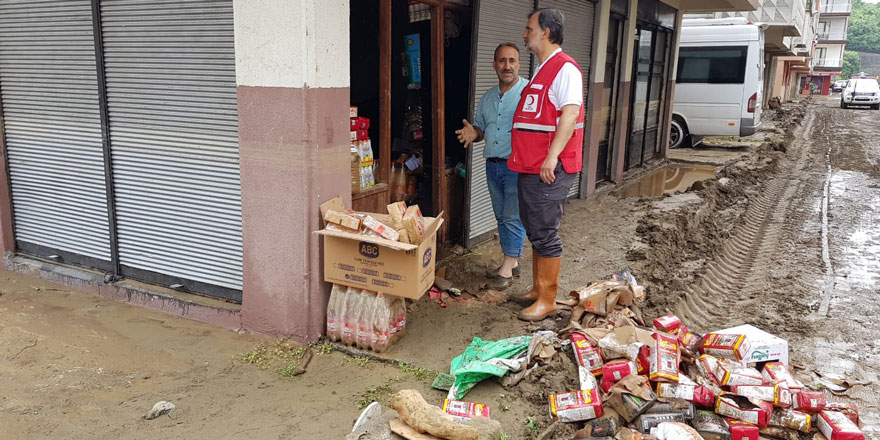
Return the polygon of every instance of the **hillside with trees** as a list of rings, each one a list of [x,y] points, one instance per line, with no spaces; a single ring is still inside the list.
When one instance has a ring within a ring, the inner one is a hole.
[[[849,24],[846,50],[865,52],[880,53],[880,3],[866,3],[862,0],[854,0]]]

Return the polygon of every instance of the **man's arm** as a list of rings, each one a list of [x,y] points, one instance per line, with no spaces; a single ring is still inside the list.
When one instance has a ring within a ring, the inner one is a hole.
[[[542,166],[540,173],[541,178],[545,183],[550,184],[555,181],[555,170],[558,163],[558,157],[561,153],[573,135],[580,109],[580,105],[571,104],[563,107],[555,136],[552,142],[547,156]]]

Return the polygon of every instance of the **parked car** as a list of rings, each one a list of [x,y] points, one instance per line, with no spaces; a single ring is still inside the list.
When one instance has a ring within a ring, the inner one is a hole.
[[[747,136],[753,134],[760,125],[763,90],[764,53],[764,33],[766,25],[749,24],[745,18],[726,19],[701,19],[685,20],[682,26],[670,144],[671,148],[698,144],[704,136]]]
[[[875,110],[880,110],[880,86],[876,80],[871,78],[851,79],[847,86],[843,91],[841,95],[841,108],[846,109],[853,105],[866,105]]]
[[[846,80],[837,80],[832,86],[832,92],[835,93],[841,92],[846,88],[848,81]]]

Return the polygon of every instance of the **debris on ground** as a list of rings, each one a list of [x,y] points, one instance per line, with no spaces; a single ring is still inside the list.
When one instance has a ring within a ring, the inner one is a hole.
[[[426,433],[442,439],[453,440],[487,440],[497,437],[502,431],[500,423],[483,417],[475,417],[467,420],[467,424],[462,424],[453,416],[443,411],[440,407],[432,405],[425,401],[419,392],[412,390],[401,390],[390,397],[391,406],[400,416],[399,420],[418,433]]]
[[[472,343],[463,353],[452,360],[449,373],[455,377],[455,382],[449,393],[449,397],[455,400],[459,400],[479,382],[490,377],[501,377],[511,370],[519,371],[521,367],[521,362],[512,359],[527,351],[532,340],[531,336],[526,335],[494,341],[486,341],[478,337],[474,338]]]
[[[170,412],[175,409],[175,405],[172,403],[164,400],[156,403],[143,417],[146,420],[152,420],[166,414],[170,416]]]

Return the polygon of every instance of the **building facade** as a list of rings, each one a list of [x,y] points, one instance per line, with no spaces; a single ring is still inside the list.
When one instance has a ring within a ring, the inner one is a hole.
[[[394,107],[416,108],[420,98],[430,110],[422,121],[435,148],[423,157],[430,208],[447,208],[465,221],[465,239],[480,238],[480,170],[484,165],[476,147],[469,152],[440,149],[456,121],[450,109],[471,107],[493,81],[490,52],[501,41],[520,41],[527,14],[535,6],[561,8],[572,18],[563,48],[582,63],[588,131],[584,146],[584,171],[573,195],[587,198],[602,180],[621,184],[630,170],[667,154],[679,29],[684,11],[754,10],[757,0],[620,0],[462,1],[422,0],[416,3],[430,14],[414,13],[407,0],[373,0],[367,9],[344,0],[231,0],[191,1],[59,0],[30,5],[0,1],[0,152],[5,163],[0,180],[0,239],[6,268],[31,273],[119,299],[215,324],[310,341],[322,336],[329,288],[323,281],[319,205],[340,194],[349,203],[368,199],[382,207],[380,190],[365,197],[352,193],[349,106],[362,97],[363,112],[373,112],[379,155],[393,153],[393,136],[401,131]],[[424,86],[395,88],[400,82],[396,51],[404,40],[391,37],[401,29],[422,34]],[[451,209],[447,177],[453,155],[460,154],[468,169],[463,207]],[[534,66],[524,54],[522,76]],[[441,106],[465,95],[464,105]],[[364,95],[371,87],[382,96]]]
[[[840,76],[842,72],[844,54],[846,46],[848,28],[852,5],[852,0],[827,0],[820,3],[820,17],[818,27],[818,42],[812,66],[813,70],[811,80],[823,94],[829,94],[832,82]]]

